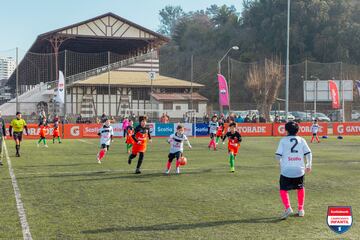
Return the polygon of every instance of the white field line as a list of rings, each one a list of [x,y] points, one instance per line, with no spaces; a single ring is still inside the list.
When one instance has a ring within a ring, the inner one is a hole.
[[[23,203],[21,199],[21,196],[17,181],[12,167],[11,160],[9,156],[5,140],[3,140],[4,149],[6,158],[7,160],[9,172],[12,182],[14,192],[16,201],[17,208],[23,235],[23,239],[26,240],[32,240],[29,224],[28,224]]]
[[[95,143],[91,142],[81,139],[77,139],[78,141],[88,144],[93,145],[97,145]]]

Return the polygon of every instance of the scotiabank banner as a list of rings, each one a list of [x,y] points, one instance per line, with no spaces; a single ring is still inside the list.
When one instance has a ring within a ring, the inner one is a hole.
[[[333,134],[336,135],[360,135],[360,122],[347,122],[343,123],[333,123]]]
[[[299,131],[298,135],[301,136],[311,136],[312,134],[311,128],[312,124],[313,123],[299,123]],[[285,124],[279,124],[275,123],[274,125],[273,123],[273,136],[285,136],[286,134],[285,128]],[[320,128],[319,129],[318,134],[321,135],[328,135],[328,123],[319,123]]]
[[[26,135],[25,130],[24,131],[23,138],[30,139],[37,139],[40,137],[39,133],[40,129],[37,124],[28,124],[27,126],[29,135]],[[50,124],[46,130],[46,138],[52,138],[54,128],[52,124]],[[9,135],[9,124],[7,124],[6,127],[6,133],[8,137]],[[62,132],[61,126],[60,126],[59,130],[61,134],[61,130]]]

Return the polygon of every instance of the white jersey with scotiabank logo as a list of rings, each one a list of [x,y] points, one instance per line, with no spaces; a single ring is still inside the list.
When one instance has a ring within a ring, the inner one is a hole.
[[[301,137],[297,136],[286,136],[281,139],[277,148],[276,155],[280,157],[281,175],[291,178],[302,177],[305,173],[305,169],[304,156],[309,155],[308,161],[306,167],[311,168],[311,151],[305,139]]]
[[[108,126],[108,127],[104,125],[103,127],[99,129],[100,139],[100,144],[110,145],[111,140],[111,136],[115,135],[114,134],[112,126]]]
[[[217,130],[219,126],[219,123],[217,122],[210,121],[209,126],[209,133],[216,134]]]
[[[311,126],[311,130],[313,134],[314,134],[318,133],[320,126],[318,124],[314,124]]]
[[[168,142],[169,142],[171,146],[170,151],[170,153],[183,152],[183,144],[185,140],[190,148],[191,147],[190,143],[186,135],[182,134],[181,134],[176,133],[169,136]]]

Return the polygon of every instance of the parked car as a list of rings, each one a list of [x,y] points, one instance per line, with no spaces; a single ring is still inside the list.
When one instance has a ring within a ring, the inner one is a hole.
[[[315,119],[316,119],[321,122],[329,122],[331,121],[330,118],[323,113],[315,113],[317,114],[312,114],[313,121]]]
[[[286,120],[287,119],[293,121],[295,120],[295,118],[289,111],[286,119],[286,112],[284,111],[270,111],[270,121],[274,121],[276,115],[279,116],[281,122],[285,122]]]
[[[312,120],[310,116],[305,112],[298,111],[294,111],[289,113],[291,114],[295,117],[294,121],[301,122],[311,121]]]
[[[351,119],[355,121],[359,121],[360,119],[360,112],[355,110],[352,110]]]

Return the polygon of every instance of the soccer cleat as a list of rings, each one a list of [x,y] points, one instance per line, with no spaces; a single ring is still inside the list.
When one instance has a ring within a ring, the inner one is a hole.
[[[231,173],[235,172],[235,167],[231,167],[230,170],[230,172],[233,172]]]
[[[3,164],[1,160],[0,162],[0,166],[3,166]]]
[[[20,154],[18,153],[16,153],[16,157],[20,157]]]
[[[48,145],[44,145],[44,147],[48,148]]]
[[[102,163],[101,160],[96,161],[99,163],[97,164],[101,164]]]
[[[180,167],[177,167],[175,172],[177,173],[175,174],[180,174]]]
[[[39,147],[39,144],[37,144],[37,147]]]
[[[290,206],[289,208],[285,210],[285,212],[281,215],[281,219],[284,220],[288,218],[293,212],[292,208]]]
[[[136,174],[141,174],[141,172],[139,168],[136,168],[135,173]]]
[[[303,210],[299,210],[298,213],[299,218],[300,217],[304,217],[305,213],[305,211]]]
[[[128,164],[131,165],[132,159],[129,158],[128,160]]]
[[[167,175],[171,174],[170,173],[170,169],[166,169],[164,173]]]

